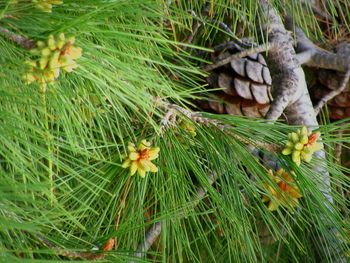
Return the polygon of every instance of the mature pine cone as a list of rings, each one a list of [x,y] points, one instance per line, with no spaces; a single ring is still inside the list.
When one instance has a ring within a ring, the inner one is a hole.
[[[221,114],[241,115],[251,117],[264,117],[270,106],[272,100],[271,91],[271,75],[264,58],[261,54],[254,54],[231,62],[212,71],[207,79],[208,89],[213,89],[212,93],[216,97],[212,99],[197,101],[197,103],[202,109]],[[324,96],[331,91],[337,89],[340,85],[344,74],[336,71],[323,69],[318,70],[310,69],[315,76],[313,83],[309,83],[311,97],[315,104]],[[350,117],[350,83],[347,84],[346,90],[328,102],[329,118],[335,120],[342,119]],[[214,63],[222,58],[239,52],[243,50],[240,46],[232,42],[228,42],[217,47],[212,55],[211,59]],[[336,47],[336,53],[350,54],[350,44],[341,44]]]
[[[212,92],[216,98],[208,101],[202,101],[198,102],[199,106],[206,110],[222,114],[241,115],[252,117],[264,117],[269,108],[272,99],[271,92],[271,75],[264,58],[261,54],[257,54],[235,60],[212,71],[207,80],[210,89],[217,90]],[[234,43],[230,42],[217,47],[211,58],[214,63],[226,56],[242,51],[242,48]]]

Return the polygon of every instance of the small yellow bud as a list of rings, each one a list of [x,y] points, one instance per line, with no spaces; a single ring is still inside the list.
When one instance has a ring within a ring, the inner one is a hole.
[[[73,45],[75,42],[75,38],[76,37],[72,36],[68,38],[67,37],[67,42]]]
[[[290,155],[292,153],[293,149],[288,147],[286,148],[284,148],[282,152],[283,155]]]
[[[53,36],[51,34],[48,39],[47,44],[50,49],[51,51],[52,49],[52,51],[56,49],[56,42]]]
[[[57,40],[65,41],[65,37],[64,33],[61,33],[57,35]]]
[[[293,148],[294,147],[294,143],[290,141],[287,141],[286,146],[286,147]]]
[[[35,48],[33,49],[31,49],[30,52],[31,54],[36,55],[40,55],[41,51],[39,49]]]
[[[301,128],[301,135],[304,136],[308,136],[308,131],[306,127],[305,126]]]
[[[304,145],[303,144],[298,142],[298,144],[297,142],[294,146],[295,149],[300,151],[301,150],[303,149]]]
[[[43,48],[41,51],[41,55],[44,56],[49,56],[51,54],[51,50],[48,48]]]
[[[309,163],[310,162],[312,158],[312,154],[303,152],[301,154],[301,159],[306,162]]]
[[[35,78],[33,74],[28,73],[24,75],[23,78],[26,84],[29,84],[35,81]]]
[[[36,67],[36,62],[35,62],[31,60],[26,60],[25,63],[26,64],[31,67]]]
[[[299,142],[299,135],[298,137],[297,133],[293,132],[291,134],[291,138],[292,142],[296,143]]]
[[[45,42],[41,41],[37,41],[37,47],[40,49],[44,47],[45,47]]]
[[[39,61],[39,68],[43,70],[44,69],[45,69],[47,65],[49,60],[48,57],[42,57]]]
[[[52,69],[58,69],[60,67],[59,58],[60,54],[59,51],[56,51],[56,53],[55,51],[50,59],[49,64],[49,68]]]
[[[61,39],[57,40],[56,44],[58,49],[62,49],[63,45],[64,47],[65,41],[63,40],[59,40]]]
[[[298,165],[296,166],[299,166],[301,161],[301,157],[300,156],[301,152],[299,151],[293,151],[292,156],[292,161]]]
[[[300,143],[304,145],[308,143],[308,136],[306,135],[302,135],[301,140],[300,138]]]

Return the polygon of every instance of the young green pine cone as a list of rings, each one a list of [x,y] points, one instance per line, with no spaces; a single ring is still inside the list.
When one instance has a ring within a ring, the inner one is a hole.
[[[283,155],[292,155],[292,160],[298,167],[301,163],[302,160],[308,163],[311,161],[313,153],[321,149],[322,149],[322,144],[316,142],[320,135],[319,132],[314,133],[308,132],[307,128],[303,127],[296,132],[288,133],[288,140],[282,152]]]

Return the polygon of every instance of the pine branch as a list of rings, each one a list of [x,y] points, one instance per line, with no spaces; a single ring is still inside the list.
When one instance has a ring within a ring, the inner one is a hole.
[[[16,43],[20,46],[24,48],[29,50],[35,48],[36,46],[36,45],[35,41],[20,35],[14,33],[5,28],[1,27],[0,28],[0,34],[1,34],[8,39]]]
[[[349,81],[350,75],[350,68],[345,74],[341,83],[341,84],[338,89],[332,91],[327,94],[322,98],[321,99],[315,107],[315,114],[318,115],[320,111],[326,103],[344,91]]]
[[[35,236],[49,248],[55,251],[56,254],[59,255],[74,259],[98,260],[99,260],[103,259],[106,255],[105,251],[106,252],[112,250],[112,249],[114,245],[114,239],[109,239],[101,248],[101,252],[99,253],[88,251],[79,251],[79,252],[63,249],[57,246],[56,246],[40,234]]]
[[[318,105],[316,105],[315,110],[316,116],[325,104],[339,94],[345,90],[349,81],[350,75],[350,62],[348,49],[343,52],[339,52],[336,54],[319,48],[311,42],[300,28],[296,27],[294,29],[297,37],[298,43],[298,49],[302,52],[298,54],[297,53],[296,57],[300,64],[305,64],[312,67],[331,69],[343,72],[345,72],[342,82],[340,84],[339,88],[330,92],[319,101]],[[289,17],[286,20],[286,24],[288,28],[292,30],[294,25],[293,19]]]
[[[140,242],[137,248],[137,252],[133,255],[138,258],[142,258],[147,252],[155,241],[159,236],[161,232],[162,228],[162,224],[161,222],[157,222],[152,226],[150,228],[145,235],[145,238],[143,242]],[[193,197],[192,199],[193,207],[196,207],[206,194],[208,190],[208,189],[204,187],[199,187],[201,188],[198,188],[196,193]],[[216,181],[218,177],[216,173],[212,173],[208,175],[208,185],[210,186]],[[129,261],[129,263],[134,263],[134,261]]]
[[[268,20],[270,24],[268,28],[262,24],[263,32],[268,34],[269,40],[274,43],[276,48],[270,50],[268,58],[269,66],[275,74],[272,74],[274,90],[274,100],[266,117],[269,120],[276,121],[284,110],[289,124],[306,125],[309,129],[318,127],[318,123],[307,88],[304,73],[297,61],[292,39],[286,30],[280,18],[275,11],[268,0],[260,0],[263,14]],[[325,222],[328,228],[325,233],[320,234],[316,232],[316,243],[329,242],[325,248],[320,248],[317,250],[319,258],[323,260],[330,260],[326,250],[330,243],[334,245],[332,255],[335,262],[345,262],[345,256],[342,250],[342,241],[334,237],[334,233],[335,229],[332,222]],[[329,202],[333,202],[331,193],[329,173],[324,167],[318,166],[313,167],[315,174],[322,177],[322,181],[318,186],[320,190]],[[321,160],[325,160],[325,151],[318,151],[315,155]],[[325,207],[330,207],[326,202]],[[322,213],[319,217],[323,217]]]
[[[225,124],[217,120],[209,118],[203,117],[201,113],[192,111],[175,104],[168,103],[163,101],[157,100],[156,103],[161,107],[165,109],[169,112],[169,111],[174,110],[173,113],[176,111],[180,113],[193,121],[197,123],[208,127],[213,126],[222,131],[226,132],[230,136],[245,144],[249,147],[253,146],[271,152],[280,152],[282,148],[280,146],[252,140],[248,140],[232,132],[233,126]],[[170,115],[165,118],[170,119]]]
[[[298,53],[295,57],[300,65],[306,65],[312,67],[328,69],[336,70],[342,72],[348,71],[350,63],[350,54],[339,53],[335,53],[324,50],[316,46],[313,42],[309,40],[305,34],[300,28],[295,26],[293,21],[289,16],[286,20],[286,25],[288,29],[294,31],[297,39],[297,49]]]
[[[192,43],[194,37],[197,33],[199,29],[202,25],[199,20],[196,14],[192,9],[191,12],[190,10],[192,16],[195,21],[193,23],[192,27],[192,31],[191,33],[183,43],[188,44]],[[204,10],[203,12],[205,12]]]

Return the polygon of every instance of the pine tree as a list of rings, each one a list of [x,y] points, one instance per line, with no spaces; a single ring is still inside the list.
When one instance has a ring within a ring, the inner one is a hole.
[[[348,40],[350,3],[346,1],[275,1],[261,0],[237,1],[83,0],[5,0],[0,2],[0,178],[0,259],[4,262],[56,262],[61,261],[135,262],[346,262],[349,258],[349,168],[342,166],[340,153],[350,140],[348,132],[350,124],[346,119],[330,122],[327,106],[346,93],[350,74]],[[233,92],[232,68],[238,70],[260,70],[262,75],[248,74],[248,86],[262,78],[265,95],[259,90],[247,97],[236,87],[232,97],[237,95],[270,107],[253,118],[215,112],[219,106],[204,110],[202,102],[224,103],[218,92]],[[319,67],[330,76],[337,75],[338,86],[314,98],[313,106],[309,93],[312,78]],[[238,63],[241,58],[256,65],[249,68]],[[264,79],[268,71],[272,81]],[[339,43],[337,51],[331,51]]]

